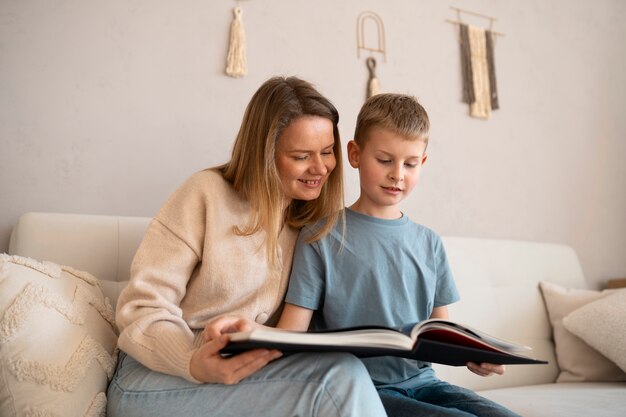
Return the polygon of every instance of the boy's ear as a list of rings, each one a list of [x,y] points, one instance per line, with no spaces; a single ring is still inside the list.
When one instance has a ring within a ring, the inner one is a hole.
[[[347,152],[348,158],[350,165],[354,168],[359,168],[359,159],[360,149],[358,144],[353,140],[352,140],[348,142],[347,147]]]
[[[428,156],[425,152],[423,156],[422,155],[421,165],[424,165],[426,163]]]

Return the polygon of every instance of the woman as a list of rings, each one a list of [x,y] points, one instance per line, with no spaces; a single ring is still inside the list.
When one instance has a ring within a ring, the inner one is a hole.
[[[267,325],[275,325],[286,289],[297,232],[306,223],[327,219],[315,238],[323,237],[336,223],[343,200],[340,140],[337,126],[338,114],[334,106],[308,83],[295,77],[277,78],[266,81],[253,96],[247,108],[234,146],[231,160],[226,165],[196,173],[171,196],[152,221],[133,261],[130,282],[119,297],[116,318],[120,331],[119,346],[122,351],[117,370],[108,392],[108,416],[242,416],[246,415],[263,416],[371,416],[384,415],[384,411],[363,364],[352,356],[341,354],[301,354],[275,360],[281,356],[279,351],[261,349],[226,358],[218,353],[228,342],[228,331],[245,329],[250,321]]]

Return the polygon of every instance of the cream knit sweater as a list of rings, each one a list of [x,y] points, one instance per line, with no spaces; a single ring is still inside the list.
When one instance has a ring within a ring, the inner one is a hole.
[[[132,263],[130,284],[121,292],[117,306],[116,319],[120,332],[118,347],[152,370],[181,377],[196,382],[189,372],[189,364],[192,355],[202,342],[201,331],[208,320],[224,314],[240,315],[260,323],[274,323],[286,291],[297,233],[295,229],[285,226],[279,238],[280,263],[274,270],[268,266],[265,245],[265,232],[260,232],[250,236],[237,236],[232,227],[246,225],[250,215],[250,206],[216,170],[208,169],[192,175],[168,200],[150,224]]]

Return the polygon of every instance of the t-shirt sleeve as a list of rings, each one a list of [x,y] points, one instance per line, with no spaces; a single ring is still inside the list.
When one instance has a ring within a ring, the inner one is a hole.
[[[434,303],[434,307],[439,307],[451,304],[459,300],[460,298],[448,261],[445,249],[441,238],[437,235],[435,235],[433,250],[434,248],[435,265],[437,277],[437,285]]]
[[[317,242],[307,243],[306,240],[310,233],[308,228],[304,227],[300,233],[294,251],[292,270],[285,302],[313,310],[319,310],[323,303],[325,269],[319,251],[319,247]]]

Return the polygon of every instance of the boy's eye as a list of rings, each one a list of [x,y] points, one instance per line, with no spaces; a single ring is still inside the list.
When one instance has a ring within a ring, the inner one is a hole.
[[[406,163],[405,166],[409,168],[415,168],[417,165],[418,164],[410,163]]]
[[[378,158],[377,161],[382,164],[387,164],[391,162],[392,161],[388,159],[384,159]]]

